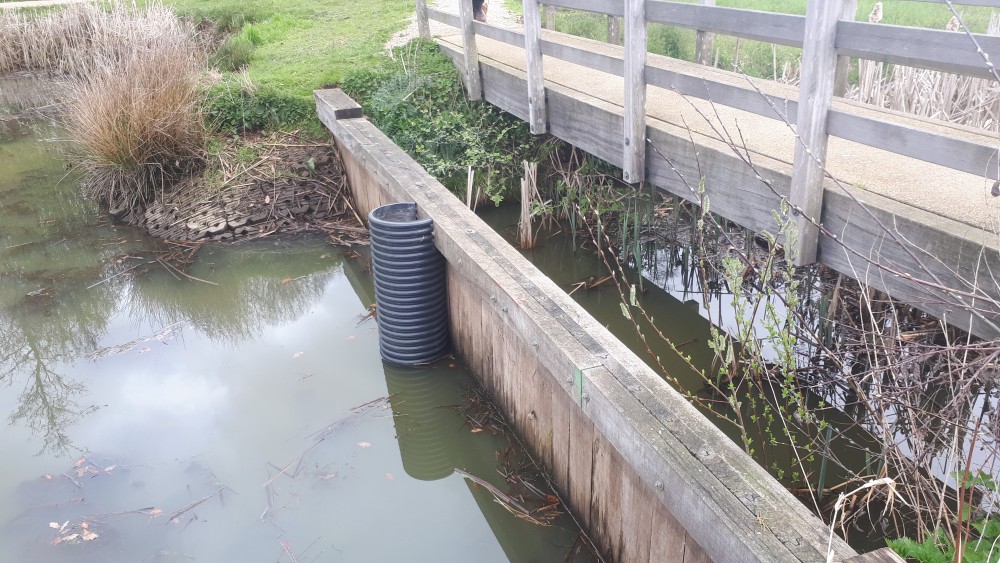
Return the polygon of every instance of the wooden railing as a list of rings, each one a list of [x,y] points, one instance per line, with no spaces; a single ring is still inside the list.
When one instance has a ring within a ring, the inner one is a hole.
[[[846,59],[854,57],[996,80],[992,61],[1000,59],[1000,37],[851,21],[857,0],[808,0],[806,16],[717,7],[711,0],[696,4],[654,0],[543,0],[546,5],[624,18],[625,60],[542,39],[538,0],[523,0],[526,29],[521,33],[473,21],[470,2],[462,0],[459,17],[425,7],[424,0],[417,0],[417,13],[463,30],[466,82],[470,99],[482,98],[475,39],[479,35],[526,49],[531,131],[538,134],[546,132],[546,113],[542,70],[543,56],[553,57],[625,78],[623,149],[623,177],[633,183],[645,180],[645,91],[648,84],[793,124],[797,139],[789,201],[797,215],[798,238],[797,263],[806,264],[816,261],[827,141],[830,135],[995,180],[1000,179],[1000,160],[997,143],[981,138],[952,136],[831,107],[835,91],[845,85]],[[646,29],[648,22],[695,29],[701,34],[719,33],[747,39],[804,48],[798,100],[766,93],[755,87],[724,82],[646,65]],[[1000,8],[1000,0],[960,0],[954,4]],[[914,0],[941,3],[947,0]]]

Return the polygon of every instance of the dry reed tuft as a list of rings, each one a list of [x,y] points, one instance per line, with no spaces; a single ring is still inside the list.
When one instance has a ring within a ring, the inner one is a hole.
[[[128,219],[138,218],[144,203],[157,191],[166,189],[202,159],[205,133],[200,105],[199,81],[204,73],[203,57],[192,33],[170,10],[155,4],[145,8],[114,1],[105,10],[92,5],[77,5],[33,18],[15,13],[0,13],[0,72],[20,70],[49,70],[70,78],[66,99],[62,104],[62,122],[72,143],[71,158],[87,172],[86,191],[96,201]]]
[[[896,65],[887,73],[885,63],[866,60],[859,60],[859,83],[847,96],[853,99],[882,107],[959,124],[995,131],[1000,130],[1000,86],[989,80]],[[1000,35],[1000,18],[995,12],[990,18],[987,35]],[[881,3],[877,3],[869,19],[870,23],[877,23],[882,19]],[[954,17],[945,28],[954,32],[958,27]]]

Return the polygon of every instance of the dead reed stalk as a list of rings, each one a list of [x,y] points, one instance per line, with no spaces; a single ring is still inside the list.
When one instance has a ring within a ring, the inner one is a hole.
[[[537,186],[538,163],[534,162],[523,161],[524,176],[521,180],[521,208],[518,232],[521,247],[526,249],[536,247],[536,235],[532,227],[532,208],[535,203],[542,201]]]
[[[946,73],[938,71],[895,65],[888,72],[884,63],[860,59],[858,85],[849,92],[848,97],[866,103],[925,117],[996,131],[1000,130],[1000,85],[990,80]],[[987,35],[1000,36],[1000,15],[993,13],[987,31]],[[882,19],[881,1],[876,6],[869,18],[870,22],[877,23]],[[951,31],[958,30],[957,18],[953,18],[945,28]]]

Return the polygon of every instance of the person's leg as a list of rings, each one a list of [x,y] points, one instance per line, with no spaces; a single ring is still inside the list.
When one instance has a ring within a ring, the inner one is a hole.
[[[485,4],[486,0],[473,0],[473,11],[474,19],[481,22],[486,22],[486,16],[487,6],[483,4]]]

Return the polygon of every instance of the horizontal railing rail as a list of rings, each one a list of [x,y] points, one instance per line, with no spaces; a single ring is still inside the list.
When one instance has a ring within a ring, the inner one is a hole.
[[[935,131],[920,126],[918,119],[905,124],[885,119],[880,115],[854,111],[847,103],[832,101],[837,60],[849,56],[990,79],[995,75],[991,60],[1000,59],[1000,37],[916,28],[842,20],[843,12],[853,12],[851,0],[809,0],[807,15],[782,14],[713,6],[711,0],[696,4],[656,0],[546,0],[545,5],[624,18],[626,43],[620,54],[595,51],[548,39],[538,32],[532,43],[538,54],[528,55],[528,74],[532,76],[532,132],[544,132],[544,89],[541,85],[541,56],[547,56],[625,78],[624,104],[631,109],[639,107],[645,116],[645,86],[659,87],[795,125],[801,141],[815,146],[795,157],[798,163],[790,199],[800,213],[798,263],[803,264],[814,261],[818,237],[817,219],[822,208],[822,175],[811,170],[824,165],[826,140],[829,135],[994,180],[1000,180],[1000,162],[996,140],[987,135],[958,127]],[[805,95],[797,88],[744,77],[741,84],[730,74],[710,73],[691,67],[646,62],[645,24],[660,23],[762,41],[805,48],[802,73]],[[528,38],[525,33],[477,22],[439,10],[424,8],[429,18],[463,30],[464,37],[480,36],[523,48]],[[625,179],[634,182],[644,180],[644,143],[638,116],[627,118],[633,130],[626,133],[622,160]],[[963,0],[962,5],[1000,7],[1000,0]],[[536,0],[524,0],[536,11],[541,4]],[[640,63],[629,72],[630,56]],[[466,61],[467,73],[476,67],[474,61]],[[800,99],[809,99],[809,105],[803,108]]]

